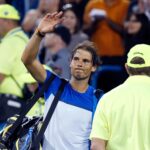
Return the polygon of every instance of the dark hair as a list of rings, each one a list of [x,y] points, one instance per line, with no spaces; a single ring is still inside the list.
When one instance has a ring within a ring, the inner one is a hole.
[[[90,54],[91,52],[92,58],[92,60],[93,66],[97,66],[101,64],[100,58],[97,54],[97,52],[96,54],[97,49],[94,43],[90,41],[85,41],[81,43],[76,46],[72,52],[72,54],[71,58],[73,58],[76,53],[78,49],[83,49],[81,50],[88,51]]]
[[[129,62],[132,64],[145,64],[145,62],[143,58],[139,57],[135,57]]]
[[[69,44],[71,40],[71,35],[69,29],[64,26],[60,24],[58,25],[56,25],[52,33],[54,33],[60,36],[62,40],[67,44],[65,45],[69,45]]]
[[[141,29],[136,34],[137,37],[142,39],[142,41],[146,42],[148,45],[150,41],[149,42],[150,34],[150,23],[147,16],[145,14],[139,13],[131,13],[127,18],[127,20],[130,20],[130,18],[133,14],[136,18],[136,20],[142,24]]]
[[[146,15],[145,14],[141,14],[133,13],[134,12],[131,13],[128,15],[126,20],[127,20],[128,22],[133,14],[136,18],[136,22],[137,21],[141,23],[141,27],[139,31],[138,32],[133,34],[128,34],[130,33],[125,32],[124,37],[124,44],[126,52],[127,54],[128,52],[134,45],[143,43],[148,44],[150,43],[150,23]]]
[[[131,67],[127,66],[127,71],[128,69],[129,74],[134,75],[145,75],[150,76],[150,67],[136,68]],[[131,61],[130,63],[135,64],[144,64],[145,62],[143,58],[139,57],[134,57]]]
[[[150,23],[146,15],[144,14],[136,14],[136,17],[138,21],[142,23],[142,25],[141,29],[138,34],[139,36],[140,37],[146,40],[146,42],[149,42],[147,43],[148,45],[150,41],[149,41],[150,35]]]
[[[74,33],[77,33],[80,29],[81,26],[80,26],[78,13],[77,9],[78,10],[75,6],[74,4],[68,3],[69,4],[65,4],[62,8],[63,13],[68,12],[66,11],[71,11],[75,14],[77,21],[77,23],[75,27]]]

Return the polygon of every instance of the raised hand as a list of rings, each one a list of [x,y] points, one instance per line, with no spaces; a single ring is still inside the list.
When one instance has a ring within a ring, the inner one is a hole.
[[[54,27],[58,24],[62,22],[62,12],[57,12],[50,14],[51,13],[46,14],[42,20],[41,19],[40,23],[37,28],[39,32],[43,34],[43,35],[49,32],[53,31]]]

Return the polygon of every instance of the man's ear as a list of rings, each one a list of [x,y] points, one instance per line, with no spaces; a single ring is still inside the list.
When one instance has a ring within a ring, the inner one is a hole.
[[[125,68],[127,73],[129,74],[128,67],[127,68],[127,63],[125,63]]]
[[[5,77],[5,75],[0,73],[0,84],[4,81]]]

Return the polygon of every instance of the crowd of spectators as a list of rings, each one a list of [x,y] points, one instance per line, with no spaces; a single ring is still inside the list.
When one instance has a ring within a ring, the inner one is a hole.
[[[92,1],[84,0],[41,0],[37,1],[31,0],[33,1],[24,1],[24,6],[29,6],[24,9],[24,13],[20,13],[25,15],[22,18],[22,26],[25,32],[30,36],[32,35],[38,24],[41,18],[48,12],[63,11],[63,17],[65,18],[62,25],[69,29],[71,36],[71,40],[67,45],[68,53],[70,53],[77,44],[88,39],[92,41],[97,45],[98,49],[97,53],[101,58],[102,64],[100,69],[95,73],[97,75],[92,78],[91,83],[97,88],[102,88],[106,92],[124,81],[127,77],[124,66],[124,62],[126,61],[126,55],[130,48],[136,44],[144,43],[149,44],[150,35],[149,18],[149,1],[139,0],[106,0],[102,1],[98,0],[90,0]],[[47,64],[52,58],[50,53],[54,50],[50,50],[45,43],[53,43],[51,42],[47,42],[46,38],[44,38],[40,49],[39,58],[42,63]],[[16,1],[11,4],[15,4],[16,8],[20,8],[20,3]],[[114,78],[109,78],[111,74]],[[123,74],[120,77],[119,74]]]

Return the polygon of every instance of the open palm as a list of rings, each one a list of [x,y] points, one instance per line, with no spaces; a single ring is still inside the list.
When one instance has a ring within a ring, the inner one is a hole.
[[[62,17],[60,16],[62,16],[62,12],[57,13],[56,11],[55,13],[49,14],[51,13],[46,14],[42,20],[41,21],[39,25],[38,24],[38,29],[41,33],[45,34],[49,32],[53,31],[54,27],[62,21]]]

